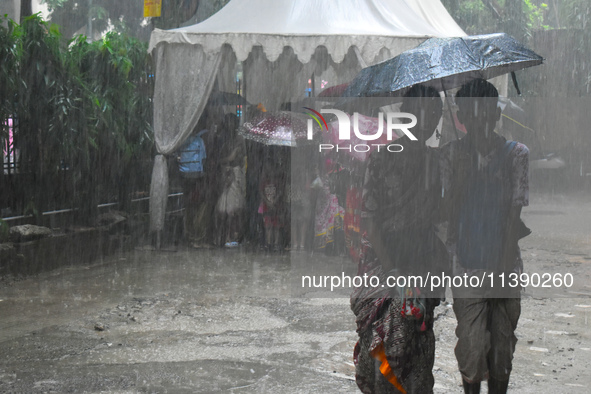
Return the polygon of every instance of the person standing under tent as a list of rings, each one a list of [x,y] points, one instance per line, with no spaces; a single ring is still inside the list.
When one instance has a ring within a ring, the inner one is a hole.
[[[411,132],[419,141],[413,141],[408,137],[397,139],[395,143],[403,146],[403,151],[396,153],[383,149],[374,151],[368,161],[362,195],[362,248],[359,261],[358,276],[378,277],[383,285],[388,276],[424,275],[428,270],[445,270],[449,260],[445,246],[436,234],[434,226],[437,222],[441,190],[436,150],[425,145],[426,140],[434,133],[442,113],[442,101],[437,90],[420,85],[414,85],[405,96],[401,110],[416,115],[418,122]],[[432,371],[435,354],[435,339],[433,331],[433,311],[443,295],[441,289],[431,294],[427,289],[413,287],[397,288],[361,286],[356,288],[351,297],[351,308],[355,315],[359,337],[354,353],[357,386],[365,393],[432,393],[434,382]]]
[[[206,163],[207,153],[205,141],[206,136],[209,132],[207,125],[208,117],[207,112],[204,111],[192,135],[188,137],[178,153],[177,160],[179,171],[183,180],[183,191],[185,212],[184,219],[184,232],[186,240],[193,246],[203,245],[205,238],[202,225],[206,211],[205,205],[206,201]]]
[[[314,168],[311,164],[313,162],[314,152],[308,147],[300,147],[292,150],[292,159],[291,178],[287,185],[289,190],[288,194],[289,198],[291,230],[291,250],[298,251],[304,251],[308,242],[308,232],[313,214],[312,188],[311,186],[313,179],[312,175]]]
[[[246,182],[245,171],[245,148],[243,139],[238,134],[238,117],[234,114],[226,114],[219,134],[220,144],[220,158],[217,172],[221,177],[221,191],[215,207],[215,228],[214,243],[219,246],[234,247],[238,246],[242,236],[243,218],[245,203]]]
[[[279,170],[278,170],[268,163],[264,165],[263,171],[260,180],[259,186],[260,204],[257,212],[262,215],[264,228],[264,249],[268,251],[280,252],[283,249],[281,245],[281,232],[285,224],[284,219],[284,197],[285,183]]]
[[[520,143],[507,140],[493,131],[500,116],[500,110],[497,105],[499,93],[493,85],[481,78],[465,84],[456,94],[458,120],[466,127],[467,136],[447,144],[441,148],[441,174],[444,198],[448,207],[447,245],[453,259],[453,275],[479,276],[489,273],[519,273],[522,269],[518,240],[530,232],[520,219],[521,208],[528,205],[528,148]],[[507,392],[513,356],[517,339],[514,333],[520,314],[519,288],[504,288],[497,292],[487,283],[481,288],[453,288],[454,303],[453,307],[457,321],[456,334],[458,338],[455,352],[462,378],[465,393],[479,393],[481,381],[488,379],[488,393],[495,394]]]

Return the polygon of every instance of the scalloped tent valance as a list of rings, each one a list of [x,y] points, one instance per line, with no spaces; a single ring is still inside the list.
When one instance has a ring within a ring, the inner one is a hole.
[[[206,53],[219,52],[223,45],[230,45],[239,61],[244,61],[254,46],[261,46],[269,61],[276,61],[286,46],[291,47],[300,62],[307,63],[318,46],[326,46],[335,63],[340,63],[352,45],[357,47],[366,63],[371,64],[375,56],[382,48],[393,49],[392,44],[403,39],[416,40],[431,37],[446,37],[466,35],[447,12],[439,0],[341,0],[337,1],[309,0],[232,0],[221,10],[205,21],[194,25],[166,31],[157,29],[152,33],[149,49],[150,53],[159,43],[201,45]]]
[[[237,60],[242,62],[247,99],[251,102],[263,102],[268,109],[275,110],[283,103],[303,98],[309,77],[331,69],[335,84],[349,81],[363,67],[373,64],[416,46],[429,37],[449,37],[466,35],[437,0],[231,0],[224,8],[205,21],[191,26],[166,31],[157,29],[152,33],[149,50],[155,58],[156,76],[154,99],[154,122],[155,144],[159,154],[155,161],[152,179],[150,205],[152,230],[159,231],[163,229],[168,185],[168,173],[163,155],[169,155],[177,151],[195,128],[216,80],[221,90],[230,91],[235,83],[234,66]]]

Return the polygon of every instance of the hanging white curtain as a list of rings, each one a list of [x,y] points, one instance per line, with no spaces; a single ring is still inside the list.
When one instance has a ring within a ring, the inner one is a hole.
[[[151,215],[150,230],[155,231],[161,231],[164,226],[164,220],[168,190],[168,171],[166,157],[179,149],[188,136],[193,132],[202,113],[212,89],[220,62],[222,51],[205,53],[200,46],[172,44],[174,45],[159,45],[155,50],[156,75],[154,99],[154,135],[156,148],[159,154],[155,157],[150,194],[150,209]]]

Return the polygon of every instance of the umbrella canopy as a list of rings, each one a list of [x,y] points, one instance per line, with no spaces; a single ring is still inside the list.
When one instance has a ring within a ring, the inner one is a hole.
[[[268,145],[286,146],[295,147],[307,142],[308,119],[312,119],[305,114],[286,111],[281,111],[276,113],[264,114],[250,121],[245,123],[240,127],[239,132],[244,138]],[[312,125],[314,133],[320,132],[320,128],[315,124]]]
[[[479,78],[488,79],[525,68],[541,64],[544,59],[505,33],[490,34],[452,38],[431,38],[415,48],[404,52],[393,58],[362,70],[350,84],[343,94],[344,97],[382,97],[387,96],[398,97],[403,95],[411,86],[420,83],[433,87],[440,91],[458,87],[471,80]]]

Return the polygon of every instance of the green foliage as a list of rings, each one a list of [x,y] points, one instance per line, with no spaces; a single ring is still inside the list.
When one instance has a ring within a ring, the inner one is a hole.
[[[561,0],[560,2],[559,19],[562,27],[567,27],[587,30],[591,29],[591,3],[587,0]]]
[[[48,24],[36,15],[25,19],[20,26],[12,23],[0,28],[0,125],[10,116],[18,120],[18,126],[15,130],[14,143],[20,152],[20,170],[28,179],[27,192],[22,203],[23,210],[32,205],[38,213],[48,209],[64,208],[64,204],[79,208],[83,218],[91,220],[99,201],[117,199],[125,205],[129,200],[129,194],[139,176],[139,162],[151,159],[152,141],[152,106],[150,100],[152,94],[151,61],[147,53],[147,45],[124,35],[110,33],[102,40],[88,44],[84,36],[77,36],[65,46],[57,26]],[[7,134],[3,128],[1,143],[5,143]]]
[[[531,35],[533,31],[557,28],[580,29],[589,29],[591,25],[591,2],[587,0],[441,0],[447,9],[457,22],[469,34],[489,33],[499,31],[504,31],[522,40],[527,40]]]
[[[570,92],[577,95],[589,95],[589,88],[591,81],[591,71],[588,60],[590,56],[591,37],[589,33],[591,29],[591,2],[587,0],[441,0],[445,7],[458,24],[469,34],[477,34],[497,32],[506,32],[527,45],[535,45],[539,48],[544,45],[544,38],[557,43],[568,42],[568,59],[563,59],[568,65],[568,70],[561,76],[570,78],[569,83],[559,85],[566,89],[565,85],[571,85]],[[524,74],[527,78],[522,77],[520,83],[522,91],[529,95],[535,94],[531,87],[536,81],[530,72]],[[536,41],[530,41],[536,31],[552,29],[571,30],[539,35]],[[555,52],[555,48],[549,49],[549,53]],[[559,75],[551,75],[557,79]],[[580,88],[571,88],[575,86]]]
[[[86,27],[90,17],[93,31],[101,33],[107,30],[110,24],[116,32],[122,32],[135,37],[142,37],[146,39],[151,29],[145,22],[150,20],[143,18],[144,0],[87,0],[83,1],[77,0],[43,0],[52,12],[50,17],[52,22],[62,26],[64,37],[71,37],[78,31]],[[157,27],[166,29],[179,27],[184,22],[194,16],[201,0],[162,0],[162,16],[152,19]],[[226,0],[208,0],[213,3],[214,8],[218,9],[228,1]]]
[[[16,45],[16,35],[14,31],[16,25],[11,20],[7,21],[3,18],[0,18],[0,146],[6,147],[8,139],[8,129],[7,125],[3,120],[7,119],[14,109],[14,93],[17,84],[16,67],[16,60],[18,56]]]
[[[20,131],[15,136],[15,143],[19,148],[22,156],[29,158],[41,158],[41,161],[33,160],[23,160],[21,168],[25,173],[40,173],[55,172],[59,165],[60,155],[59,148],[60,142],[53,138],[55,122],[54,99],[60,92],[64,75],[64,60],[60,45],[60,34],[54,29],[49,29],[47,23],[43,22],[37,14],[24,19],[23,23],[16,29],[17,69],[16,105],[15,112],[18,118]]]
[[[545,3],[540,3],[540,5],[537,5],[532,2],[532,0],[524,0],[524,11],[527,16],[528,20],[527,25],[529,31],[543,29],[548,29],[551,27],[544,23],[546,14],[549,6]]]
[[[110,199],[119,199],[122,203],[129,200],[125,197],[137,176],[139,171],[136,164],[143,159],[149,158],[153,144],[151,123],[152,117],[152,107],[150,99],[152,95],[152,78],[147,78],[151,71],[146,45],[134,39],[115,33],[108,33],[103,40],[90,43],[77,39],[71,46],[71,52],[76,60],[78,69],[88,90],[87,115],[92,121],[89,126],[89,145],[98,148],[89,163],[104,180],[100,183],[112,190],[118,190],[120,195],[104,196]]]
[[[87,27],[89,17],[92,22],[92,28],[94,32],[102,33],[111,25],[115,31],[147,40],[152,27],[163,29],[177,28],[196,17],[199,7],[203,7],[200,18],[208,17],[225,6],[229,0],[162,0],[162,12],[160,17],[148,18],[143,18],[144,0],[44,0],[51,12],[51,22],[60,25],[64,36],[71,37],[78,31]]]
[[[550,28],[545,22],[548,12],[548,5],[534,0],[441,0],[447,9],[457,22],[469,34],[479,34],[503,31],[525,42],[534,30]]]
[[[102,32],[106,30],[110,22],[116,26],[122,23],[128,26],[132,26],[135,28],[127,32],[136,35],[141,34],[142,28],[141,23],[143,19],[143,0],[91,0],[44,0],[51,12],[51,22],[60,25],[63,33],[65,37],[73,37],[77,31],[87,26],[89,16],[92,21],[93,32]]]

